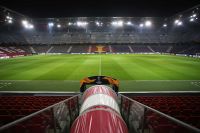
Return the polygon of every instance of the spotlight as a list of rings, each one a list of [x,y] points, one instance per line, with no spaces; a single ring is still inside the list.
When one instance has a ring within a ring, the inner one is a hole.
[[[61,28],[61,25],[59,24],[57,24],[57,28]]]
[[[129,25],[132,25],[132,22],[129,21],[125,24]]]
[[[73,24],[70,22],[67,24],[70,26]]]
[[[22,23],[24,26],[28,24],[28,21],[26,20],[22,20]]]
[[[6,16],[6,19],[10,20],[14,19],[12,17],[8,16]]]
[[[193,22],[194,20],[194,18],[192,18],[191,17],[190,22]]]
[[[145,24],[146,27],[151,27],[152,23],[151,21],[146,21]]]
[[[54,25],[54,23],[53,22],[49,22],[48,25],[49,27],[53,27]]]
[[[95,21],[97,22],[95,22],[97,26],[102,26],[104,24],[101,22]]]
[[[8,20],[8,23],[11,24],[14,22],[12,20]]]
[[[123,26],[123,21],[121,20],[117,21],[113,21],[111,24],[114,26],[121,27]]]
[[[179,23],[179,20],[175,20],[174,23],[177,24]]]
[[[34,27],[34,25],[29,23],[27,20],[22,20],[22,25],[27,29],[33,29]]]
[[[28,29],[33,29],[35,27],[31,24],[29,24],[28,27]]]
[[[76,25],[77,23],[77,26],[82,27],[84,27],[88,25],[88,23],[84,21],[77,21]]]
[[[178,26],[182,25],[182,21],[179,21],[177,24]]]
[[[144,24],[141,23],[139,26],[140,27],[144,27]]]
[[[192,17],[196,17],[198,15],[194,14],[193,13]]]
[[[163,24],[163,27],[167,27],[167,24]]]

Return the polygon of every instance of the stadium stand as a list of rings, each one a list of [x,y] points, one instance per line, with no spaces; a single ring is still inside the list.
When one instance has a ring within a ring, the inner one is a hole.
[[[47,51],[52,47],[49,45],[32,45],[32,47],[35,51],[37,53],[47,53]]]
[[[200,110],[199,105],[200,107],[200,97],[198,96],[137,96],[131,98],[146,105],[162,112],[178,119],[194,126],[198,128],[200,128],[200,113],[199,115]],[[158,133],[160,129],[159,128],[163,129],[162,125],[166,125],[166,129],[169,124],[167,121],[162,121],[163,119],[159,117],[154,113],[150,112],[148,115],[148,121],[155,120],[150,124],[152,124],[152,128],[155,130],[159,130],[155,132]],[[156,126],[157,124],[157,128]]]
[[[21,44],[3,43],[5,44],[0,44],[0,53],[3,57],[3,55],[9,55],[7,56],[14,55],[12,56],[32,54],[39,53],[37,54],[44,53],[93,53],[97,52],[108,53],[164,53],[194,55],[195,55],[200,52],[200,47],[199,43],[173,43],[159,44],[161,43],[155,44],[156,43],[151,44],[147,43],[148,44],[125,44],[127,43],[121,44],[112,44],[108,45],[104,44],[99,45],[97,44],[69,44],[47,44],[49,45],[43,44],[31,44],[33,45],[25,44]],[[103,46],[102,51],[98,51],[98,46]]]
[[[71,48],[71,53],[87,53],[89,48],[89,45],[75,45],[77,44],[73,45],[72,50]]]
[[[152,52],[148,47],[148,46],[143,44],[139,45],[137,44],[135,45],[131,45],[132,49],[133,49],[134,53],[151,53]]]
[[[113,52],[119,52],[119,53],[121,52],[124,53],[122,52],[126,53],[130,53],[130,48],[129,50],[128,45],[124,44],[126,45],[112,45]]]
[[[51,44],[52,48],[48,53],[70,53],[71,50],[69,50],[73,47],[72,46],[63,44],[59,44],[57,45],[52,45]],[[71,47],[71,48],[70,49],[70,47]]]
[[[71,96],[1,96],[0,99],[0,126],[4,125],[8,123],[23,117],[40,110],[42,109],[58,102],[66,99],[70,97]],[[42,116],[41,118],[37,118],[39,119],[43,119]]]

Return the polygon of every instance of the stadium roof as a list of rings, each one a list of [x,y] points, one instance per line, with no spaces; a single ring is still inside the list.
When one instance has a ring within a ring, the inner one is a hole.
[[[97,16],[125,16],[144,17],[148,16],[153,17],[164,17],[162,16],[168,17],[192,7],[198,4],[200,4],[199,0],[164,0],[166,1],[160,0],[136,0],[98,0],[100,1],[94,0],[58,0],[14,0],[16,1],[10,0],[0,0],[0,4],[13,10],[21,13],[26,15],[30,17],[38,18],[49,17],[75,17],[84,16],[88,17]]]

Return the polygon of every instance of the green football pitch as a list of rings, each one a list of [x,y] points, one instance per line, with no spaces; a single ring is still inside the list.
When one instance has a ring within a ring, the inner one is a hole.
[[[170,55],[155,55],[133,54],[111,54],[107,55],[103,54],[98,54],[94,55],[40,55],[21,57],[10,59],[4,59],[0,60],[0,91],[68,91],[79,92],[79,80],[85,77],[92,76],[101,75],[110,76],[120,80],[120,91],[200,91],[200,59],[187,57],[183,57]]]

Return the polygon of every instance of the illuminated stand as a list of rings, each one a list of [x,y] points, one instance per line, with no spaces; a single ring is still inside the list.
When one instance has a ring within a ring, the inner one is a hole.
[[[82,99],[82,104],[78,118],[76,119],[72,125],[70,133],[128,133],[128,129],[125,122],[124,121],[121,116],[119,108],[117,101],[117,95],[118,87],[119,83],[118,80],[108,77],[102,76],[94,76],[96,77],[91,77],[83,79],[81,82],[81,92],[83,92]],[[93,84],[97,84],[91,87],[86,90],[86,85],[90,85]],[[102,84],[108,84],[112,85],[112,88],[109,87],[104,85],[99,85]]]

